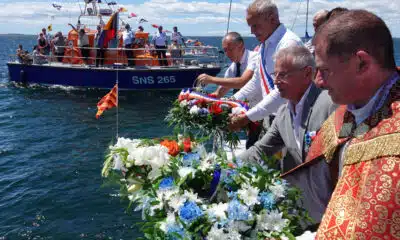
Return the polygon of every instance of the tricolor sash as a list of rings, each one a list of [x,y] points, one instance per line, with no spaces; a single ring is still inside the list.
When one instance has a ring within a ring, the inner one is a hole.
[[[264,53],[265,49],[265,43],[263,43],[261,44],[260,57],[260,66],[259,71],[260,69],[261,80],[263,84],[265,90],[268,95],[273,89],[274,91],[274,85],[272,77],[269,75],[265,67],[265,57]]]
[[[235,100],[237,101],[227,100],[222,100],[217,98],[211,97],[201,93],[193,91],[193,90],[189,88],[190,89],[183,89],[179,95],[178,97],[179,101],[186,100],[202,100],[209,103],[212,102],[217,102],[221,104],[226,104],[233,108],[239,107],[239,108],[243,109],[243,113],[244,112],[248,111],[249,107],[247,103],[241,101]]]

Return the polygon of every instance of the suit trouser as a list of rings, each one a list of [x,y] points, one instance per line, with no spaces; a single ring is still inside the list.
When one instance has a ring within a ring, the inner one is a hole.
[[[128,66],[135,66],[135,60],[133,59],[134,57],[134,53],[132,49],[133,44],[129,44],[125,45],[126,50],[125,51],[126,56],[128,60]]]
[[[103,48],[99,48],[101,49],[97,49],[96,56],[96,66],[97,68],[100,64],[101,66],[105,64],[104,63],[105,49]]]
[[[166,54],[167,47],[165,46],[156,46],[158,45],[155,46],[156,50],[157,56],[159,60],[159,65],[162,66],[168,66],[168,64]]]

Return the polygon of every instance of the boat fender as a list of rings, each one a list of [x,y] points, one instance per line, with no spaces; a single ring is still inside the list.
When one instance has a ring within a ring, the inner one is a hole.
[[[20,82],[25,86],[27,83],[26,78],[26,74],[24,70],[25,69],[21,69],[20,74]]]

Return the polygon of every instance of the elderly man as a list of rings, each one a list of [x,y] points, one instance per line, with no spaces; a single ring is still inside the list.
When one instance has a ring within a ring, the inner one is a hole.
[[[328,18],[328,14],[331,13],[327,10],[320,10],[314,15],[313,22],[314,31],[317,32],[318,28],[325,22],[326,22]],[[309,49],[311,53],[314,53],[314,47],[312,43],[312,39],[310,39],[306,44],[305,42],[305,46]]]
[[[400,112],[400,77],[396,70],[392,37],[388,28],[382,19],[367,11],[361,10],[350,10],[331,19],[319,29],[315,37],[317,74],[322,80],[323,87],[327,89],[334,102],[342,105],[331,115],[321,128],[310,149],[306,160],[308,164],[318,163],[320,159],[326,159],[331,165],[338,165],[340,177],[317,233],[317,239],[399,239],[400,224],[399,220],[400,212],[399,190],[400,184],[400,130],[399,126]]]
[[[203,74],[199,75],[198,79],[201,83],[210,84],[210,83],[220,85],[220,87],[214,93],[217,97],[221,97],[225,95],[231,88],[239,89],[245,85],[252,77],[254,72],[256,69],[256,65],[258,58],[257,53],[246,49],[245,48],[243,39],[239,33],[235,32],[230,32],[224,36],[222,42],[222,46],[226,56],[232,61],[230,67],[226,70],[224,78],[209,76],[211,75]]]
[[[302,45],[300,38],[280,23],[277,6],[269,0],[256,0],[247,7],[247,14],[246,19],[251,31],[260,42],[261,46],[259,53],[259,60],[257,65],[257,69],[251,80],[238,92],[234,96],[234,98],[242,100],[248,99],[252,107],[247,113],[234,116],[231,121],[230,129],[239,129],[251,122],[255,122],[264,119],[264,125],[267,129],[277,110],[286,101],[280,97],[279,91],[274,84],[271,75],[274,71],[274,63],[272,57],[275,52],[284,48],[295,45]]]
[[[303,163],[310,145],[311,138],[336,107],[332,102],[327,92],[316,87],[312,82],[315,67],[315,63],[312,55],[306,47],[302,46],[293,46],[278,51],[276,55],[275,72],[272,74],[274,78],[274,82],[279,90],[282,97],[288,100],[288,103],[282,106],[278,111],[277,116],[266,134],[252,147],[237,158],[246,161],[259,161],[263,155],[271,156],[285,147],[289,150],[281,163],[281,169],[285,172],[289,172],[297,166]],[[310,215],[317,224],[320,222],[331,195],[333,188],[333,184],[331,180],[329,165],[325,162],[321,162],[309,168],[305,168],[293,174],[290,174],[286,177],[290,184],[297,186],[302,190],[304,207],[307,209]],[[309,229],[315,231],[318,225],[310,225]]]

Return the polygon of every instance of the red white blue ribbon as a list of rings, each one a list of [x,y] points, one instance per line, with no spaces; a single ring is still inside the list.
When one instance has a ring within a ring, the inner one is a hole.
[[[245,102],[228,100],[222,100],[217,98],[211,97],[201,93],[196,92],[191,89],[182,89],[181,93],[179,94],[178,98],[180,101],[185,100],[202,100],[206,102],[207,103],[217,102],[221,104],[226,104],[233,108],[239,107],[245,109],[243,110],[248,111],[249,107]]]
[[[260,69],[261,80],[265,89],[266,93],[269,94],[275,88],[272,77],[269,75],[265,67],[265,57],[264,53],[265,49],[265,43],[262,43],[261,46],[260,54],[261,56],[260,67],[259,71]]]

